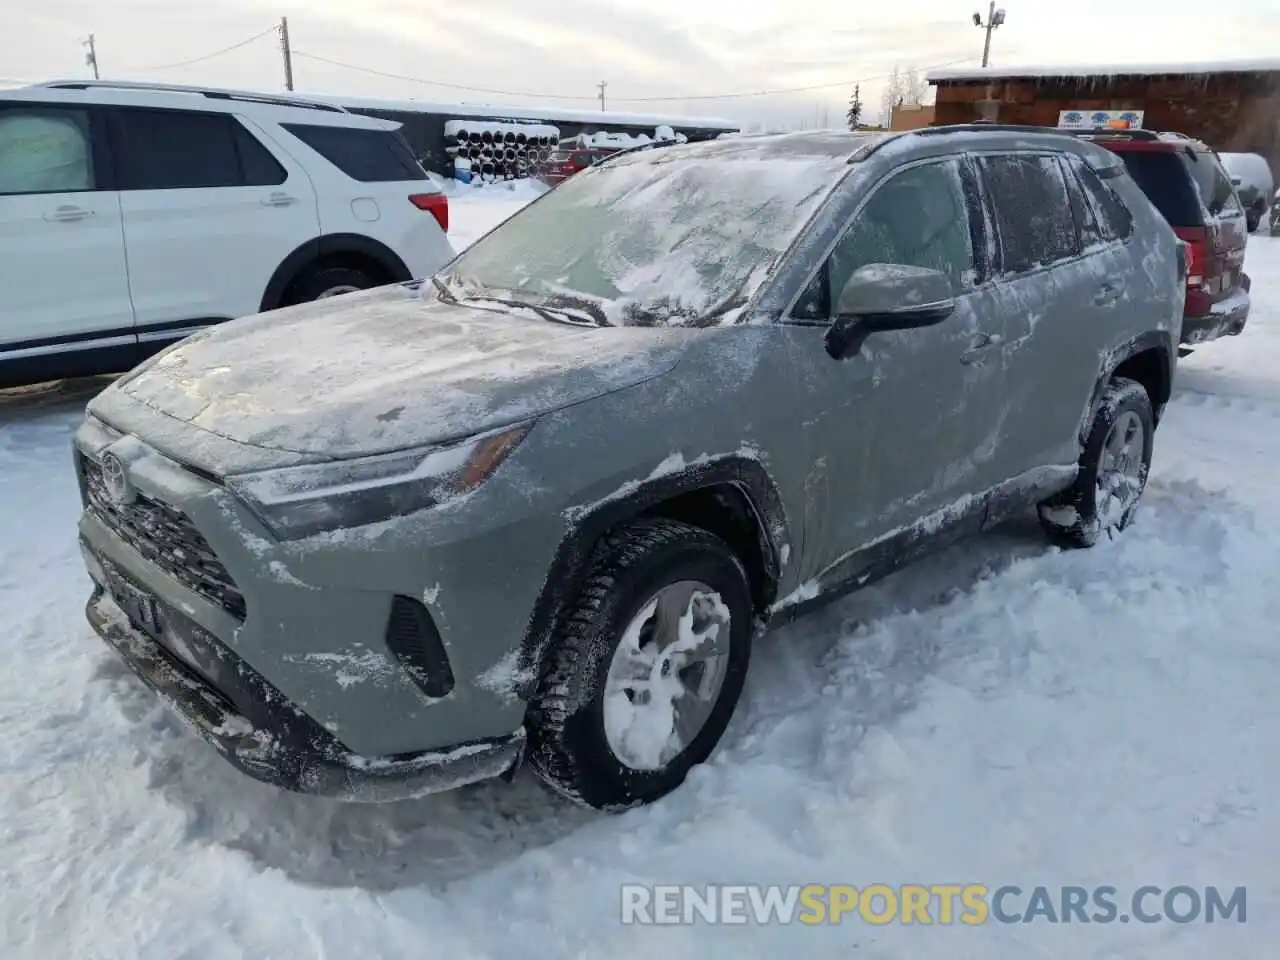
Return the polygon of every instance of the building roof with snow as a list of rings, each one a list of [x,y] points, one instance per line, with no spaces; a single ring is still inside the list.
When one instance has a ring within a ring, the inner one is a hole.
[[[979,67],[938,69],[929,72],[926,78],[929,83],[950,82],[975,82],[1019,79],[1084,78],[1118,76],[1160,76],[1237,73],[1265,73],[1280,72],[1280,58],[1262,58],[1225,61],[1108,64],[1033,65],[986,68]]]
[[[668,125],[674,127],[722,129],[726,131],[740,131],[741,124],[727,119],[667,114],[657,114],[588,110],[550,106],[448,102],[412,99],[408,100],[390,100],[308,93],[303,95],[308,99],[358,109],[436,113],[458,118],[520,119],[549,122],[578,123],[605,126],[611,125],[650,126]]]

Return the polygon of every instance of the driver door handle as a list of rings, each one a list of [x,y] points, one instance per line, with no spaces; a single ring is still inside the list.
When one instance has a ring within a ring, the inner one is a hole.
[[[44,219],[51,222],[74,222],[95,216],[95,211],[73,205],[61,205],[52,211],[45,214]]]
[[[1120,288],[1116,285],[1108,283],[1101,286],[1096,293],[1093,299],[1094,304],[1100,306],[1106,306],[1116,302],[1120,296]]]
[[[968,365],[972,364],[981,359],[985,351],[1002,343],[1003,339],[1000,335],[981,333],[974,340],[969,349],[961,355],[961,363]]]

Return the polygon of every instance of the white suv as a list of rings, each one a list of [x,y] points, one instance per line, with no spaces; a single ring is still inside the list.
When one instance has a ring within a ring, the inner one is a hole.
[[[429,275],[455,256],[448,239],[448,200],[417,162],[396,123],[347,113],[344,109],[299,97],[125,83],[66,81],[0,92],[0,388],[56,378],[124,371],[178,339],[211,324],[300,302]]]

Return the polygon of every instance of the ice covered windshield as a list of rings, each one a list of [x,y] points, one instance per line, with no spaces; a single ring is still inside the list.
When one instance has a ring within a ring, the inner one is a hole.
[[[546,306],[565,304],[588,307],[596,322],[638,325],[707,325],[732,321],[734,309],[745,303],[848,168],[847,160],[859,141],[846,135],[837,140],[809,137],[730,140],[643,151],[573,176],[467,250],[443,279],[455,294],[490,293]]]

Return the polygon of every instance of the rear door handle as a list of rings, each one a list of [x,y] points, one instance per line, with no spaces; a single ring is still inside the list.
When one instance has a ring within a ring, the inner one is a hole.
[[[60,205],[55,209],[45,214],[43,219],[53,222],[69,222],[82,220],[96,215],[93,210],[71,205]]]
[[[274,192],[262,200],[262,204],[268,206],[287,206],[297,202],[297,198],[282,192]]]
[[[962,354],[960,359],[963,364],[970,365],[981,359],[985,351],[1002,343],[1003,339],[1000,335],[981,333],[974,340],[970,348]]]

